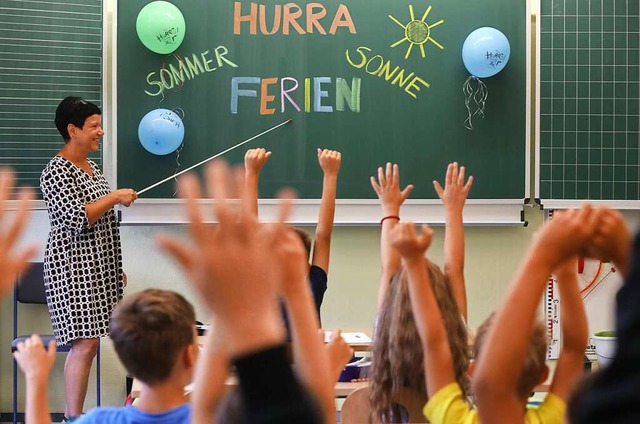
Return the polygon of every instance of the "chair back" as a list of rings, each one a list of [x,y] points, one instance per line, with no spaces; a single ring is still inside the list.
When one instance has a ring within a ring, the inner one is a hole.
[[[16,301],[21,303],[40,304],[46,304],[46,299],[44,283],[44,264],[41,262],[35,262],[30,264],[30,265],[26,272],[18,276],[16,291]]]
[[[357,389],[347,396],[342,406],[340,424],[355,424],[370,423],[369,419],[371,410],[370,398],[370,386]],[[424,399],[407,389],[398,389],[392,396],[392,401],[405,409],[408,415],[408,423],[428,423],[422,412],[425,403]],[[374,421],[373,424],[378,424],[380,421]]]
[[[13,340],[18,339],[18,303],[42,304],[46,304],[46,297],[44,285],[44,264],[41,262],[34,262],[29,265],[27,270],[23,273],[18,275],[14,292],[13,319]]]
[[[340,417],[340,424],[356,424],[369,423],[371,408],[369,397],[370,391],[370,387],[362,387],[350,393],[346,398],[342,406]]]

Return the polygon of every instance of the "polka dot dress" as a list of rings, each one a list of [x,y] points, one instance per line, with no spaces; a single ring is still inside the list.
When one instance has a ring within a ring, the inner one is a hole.
[[[84,205],[94,202],[110,193],[109,185],[96,164],[89,160],[93,173],[93,177],[63,157],[56,156],[47,164],[40,178],[40,186],[47,206],[51,227],[45,252],[44,265],[44,277],[47,301],[54,332],[58,346],[77,339],[107,337],[109,320],[113,308],[123,294],[121,245],[117,218],[113,208],[101,216],[95,224],[89,224]]]

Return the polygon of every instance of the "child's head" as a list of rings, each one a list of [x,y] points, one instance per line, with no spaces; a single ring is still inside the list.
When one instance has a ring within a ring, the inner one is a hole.
[[[174,369],[177,361],[187,347],[194,344],[195,336],[195,313],[192,305],[177,292],[155,289],[150,289],[125,297],[114,309],[110,323],[110,335],[119,358],[127,370],[136,378],[149,385],[166,381]]]
[[[68,125],[72,124],[78,128],[82,129],[87,118],[94,115],[101,115],[101,111],[98,106],[79,97],[68,96],[61,101],[56,110],[55,121],[55,125],[65,141],[65,143],[69,141],[70,137],[68,131]]]
[[[547,343],[548,339],[546,329],[543,322],[538,320],[534,322],[530,338],[531,342],[525,358],[524,366],[517,385],[517,394],[522,399],[527,399],[530,395],[536,384],[546,379],[548,372],[548,368],[545,361],[547,350]],[[479,327],[476,334],[474,351],[475,361],[477,362],[481,355],[489,332],[494,323],[495,313],[492,313]]]
[[[296,227],[291,227],[298,235],[302,241],[305,247],[307,253],[307,257],[310,257],[312,242],[311,238],[308,233],[304,230],[300,228]]]
[[[371,378],[371,393],[372,415],[376,420],[389,421],[398,414],[391,400],[395,388],[407,388],[426,399],[426,394],[422,344],[415,323],[412,311],[406,271],[401,267],[393,278],[378,316],[373,350]],[[440,308],[452,353],[457,382],[465,393],[468,386],[468,378],[467,373],[469,354],[467,332],[448,281],[436,264],[426,261],[432,289]]]

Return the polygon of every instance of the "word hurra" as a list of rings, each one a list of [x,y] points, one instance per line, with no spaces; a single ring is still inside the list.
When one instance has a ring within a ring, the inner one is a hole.
[[[243,14],[242,2],[234,2],[234,35],[240,35],[243,27],[242,23],[248,23],[250,35],[256,35],[259,19],[260,34],[265,35],[272,35],[282,31],[283,35],[288,35],[291,29],[300,34],[312,33],[317,32],[323,35],[328,34],[322,23],[328,12],[321,3],[307,3],[305,10],[305,17],[302,19],[303,11],[302,7],[294,3],[273,6],[273,21],[270,29],[268,26],[266,6],[251,2],[248,14]],[[340,4],[335,13],[329,29],[329,34],[334,35],[340,27],[347,28],[351,34],[356,34],[356,28],[346,5]],[[302,25],[297,21],[301,17]]]

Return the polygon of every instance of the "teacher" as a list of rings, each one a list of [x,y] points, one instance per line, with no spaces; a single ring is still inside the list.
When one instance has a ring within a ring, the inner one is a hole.
[[[65,143],[61,150],[47,164],[40,177],[40,185],[47,208],[51,226],[44,256],[44,279],[47,301],[57,345],[71,344],[72,348],[66,359],[64,370],[65,388],[65,420],[70,421],[82,414],[90,370],[99,345],[99,337],[107,336],[112,309],[122,296],[126,280],[122,267],[122,257],[118,222],[113,208],[116,204],[131,205],[137,197],[136,191],[127,188],[111,191],[107,182],[97,165],[87,157],[89,153],[97,151],[104,132],[101,125],[101,111],[96,105],[77,97],[66,97],[56,108],[55,124]]]

